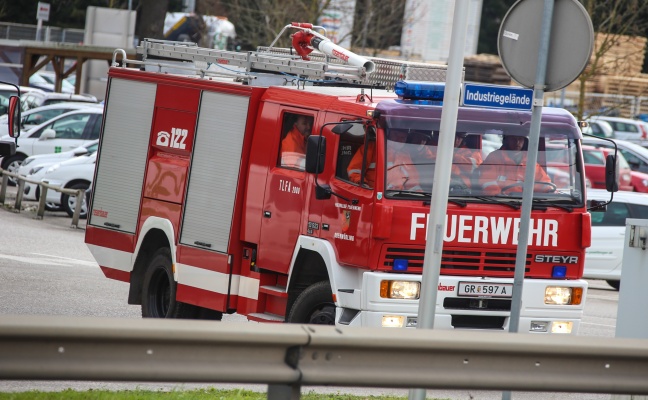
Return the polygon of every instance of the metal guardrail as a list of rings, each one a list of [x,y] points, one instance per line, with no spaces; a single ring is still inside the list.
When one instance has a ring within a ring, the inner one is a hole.
[[[39,204],[36,219],[43,219],[45,208],[47,192],[49,189],[76,197],[76,204],[74,214],[73,214],[71,227],[78,228],[81,210],[86,191],[82,189],[70,189],[62,188],[48,184],[48,182],[31,180],[21,175],[0,169],[0,173],[2,176],[2,183],[0,187],[0,205],[4,205],[6,196],[6,191],[9,181],[9,177],[14,177],[17,181],[17,191],[14,208],[19,213],[21,209],[25,182],[36,184],[40,186],[40,193]]]
[[[269,399],[299,399],[302,386],[322,386],[453,389],[628,394],[648,394],[648,349],[647,340],[567,336],[411,329],[343,328],[316,325],[224,323],[213,321],[34,316],[3,316],[0,323],[0,379],[239,383],[267,383]]]

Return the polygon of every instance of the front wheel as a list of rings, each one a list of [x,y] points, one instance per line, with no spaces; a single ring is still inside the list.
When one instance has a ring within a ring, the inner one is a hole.
[[[292,323],[305,323],[310,324],[335,325],[335,304],[333,303],[332,292],[330,285],[328,281],[321,281],[306,288],[296,299],[290,311],[286,321]]]
[[[61,205],[66,213],[71,217],[73,217],[76,207],[77,198],[75,195],[61,194]],[[81,200],[82,204],[80,213],[79,218],[84,219],[87,217],[88,207],[84,195]],[[82,189],[86,190],[90,187],[88,183],[77,183],[68,188],[75,190]]]
[[[2,169],[6,170],[12,173],[18,173],[20,166],[26,157],[22,154],[16,154],[9,157],[5,157],[2,161]],[[9,177],[8,181],[10,186],[16,186],[17,182],[16,178]]]
[[[196,307],[176,301],[176,295],[177,285],[174,279],[173,275],[170,250],[167,248],[160,248],[153,256],[147,267],[144,279],[142,294],[142,317],[147,318],[184,318],[186,319],[195,318],[198,311]]]

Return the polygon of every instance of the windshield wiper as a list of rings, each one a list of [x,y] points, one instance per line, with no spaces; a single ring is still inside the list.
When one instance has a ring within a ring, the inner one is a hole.
[[[408,196],[423,197],[430,198],[432,193],[416,191],[400,190],[387,190],[386,193],[387,195],[404,196]]]
[[[574,207],[569,205],[558,204],[556,201],[552,201],[548,199],[533,199],[534,207],[536,203],[544,203],[541,205],[546,207],[549,206],[563,209],[569,212],[573,212]]]
[[[510,202],[498,200],[498,199],[493,197],[479,196],[471,196],[474,198],[484,201],[488,204],[499,204],[503,205],[508,206],[516,210],[519,210],[521,206],[518,202]]]

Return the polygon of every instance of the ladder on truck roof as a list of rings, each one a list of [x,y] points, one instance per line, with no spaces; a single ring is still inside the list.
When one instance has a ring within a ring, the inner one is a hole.
[[[116,58],[117,52],[122,54],[122,65],[131,64],[142,64],[148,70],[155,70],[176,73],[183,70],[202,76],[219,76],[232,77],[249,85],[264,86],[283,81],[283,85],[304,84],[342,86],[364,86],[382,88],[393,90],[395,83],[401,79],[445,82],[447,66],[440,64],[417,63],[369,57],[361,57],[332,43],[323,36],[309,29],[293,25],[286,26],[299,29],[307,34],[314,44],[304,55],[304,46],[293,49],[271,47],[259,47],[257,51],[241,52],[201,48],[196,43],[146,39],[141,42],[135,51],[141,56],[141,61],[127,60],[123,50],[116,50],[113,56],[113,66],[117,66]],[[324,52],[314,51],[313,47]]]

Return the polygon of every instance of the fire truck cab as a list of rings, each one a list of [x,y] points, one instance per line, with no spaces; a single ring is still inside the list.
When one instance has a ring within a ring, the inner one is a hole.
[[[114,66],[109,71],[105,113],[85,241],[106,277],[130,283],[129,304],[141,304],[143,317],[220,319],[223,313],[240,313],[255,321],[287,322],[406,328],[416,326],[427,228],[441,115],[442,84],[403,82],[397,92],[360,85],[349,87],[292,83],[282,75],[283,84],[256,84],[223,77],[189,76]],[[515,158],[524,154],[532,113],[522,111],[459,107],[456,136],[461,139],[455,150],[434,325],[444,329],[508,329],[521,201],[520,168],[501,165],[491,153],[501,151]],[[572,115],[562,109],[544,109],[520,325],[520,332],[547,333],[576,333],[582,314],[588,285],[582,278],[584,252],[590,241],[590,217],[586,208],[584,168],[580,148],[581,131]],[[304,136],[303,151],[286,151],[290,140]],[[505,149],[506,137],[518,137],[523,144],[519,150]],[[228,60],[226,52],[210,53],[215,59]],[[299,132],[298,124],[311,127],[310,135]],[[276,74],[253,79],[278,81]]]

